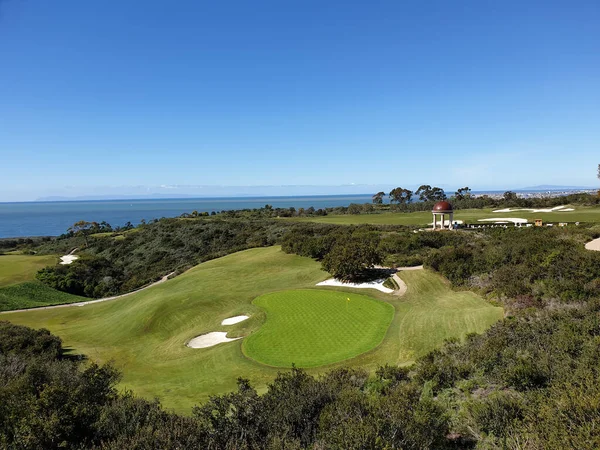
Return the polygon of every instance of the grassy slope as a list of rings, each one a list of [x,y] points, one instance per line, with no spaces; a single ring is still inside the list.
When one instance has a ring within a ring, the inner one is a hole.
[[[259,328],[265,319],[265,313],[251,302],[259,295],[280,290],[311,287],[326,277],[319,264],[307,258],[283,254],[278,246],[244,251],[202,264],[166,283],[115,301],[78,307],[5,314],[0,318],[36,328],[45,327],[61,337],[65,344],[97,361],[113,361],[124,374],[123,385],[148,398],[159,397],[167,407],[186,413],[192,405],[204,401],[209,394],[223,393],[234,389],[237,376],[245,376],[261,389],[275,376],[277,369],[262,365],[244,356],[241,340],[206,349],[189,349],[183,344],[196,335],[212,331],[230,331],[230,336],[244,335]],[[406,296],[398,298],[371,290],[351,291],[389,301],[397,310],[382,345],[353,359],[327,367],[347,365],[374,368],[383,363],[406,363],[441,344],[443,339],[475,331],[481,331],[502,317],[502,308],[494,308],[472,293],[451,291],[441,277],[426,271],[415,271],[400,274],[409,286]],[[252,316],[249,320],[233,326],[220,326],[221,319],[246,313]],[[343,288],[328,288],[333,291],[343,291]],[[310,372],[325,370],[320,368]]]
[[[2,287],[35,279],[36,272],[47,266],[57,264],[58,258],[52,255],[41,256],[21,255],[10,254],[12,255],[0,255],[0,287]]]
[[[484,224],[477,219],[509,217],[523,218],[531,222],[538,218],[550,223],[567,222],[600,222],[600,208],[590,207],[575,207],[575,211],[567,212],[535,213],[524,211],[518,211],[507,213],[493,213],[493,209],[482,209],[456,210],[454,216],[455,220],[461,220],[467,223]],[[354,215],[332,215],[321,217],[294,219],[287,220],[298,220],[337,224],[382,224],[405,225],[426,225],[432,223],[432,214],[428,212],[417,212],[415,213],[389,213]]]
[[[18,255],[0,255],[0,311],[4,311],[25,308],[29,308],[84,301],[88,299],[58,291],[46,286],[35,280],[35,275],[38,270],[49,265],[53,265],[58,262],[58,258],[52,255],[42,256]]]
[[[266,310],[267,319],[260,329],[243,341],[244,354],[262,363],[278,367],[290,367],[293,363],[300,367],[315,367],[352,358],[377,346],[383,339],[394,314],[394,309],[390,304],[376,300],[368,296],[351,293],[312,289],[310,290],[290,290],[263,295],[255,300],[254,304]]]
[[[90,300],[89,298],[81,297],[53,289],[37,281],[32,281],[8,286],[4,287],[0,287],[0,311],[6,311],[18,309],[30,308],[86,301]]]

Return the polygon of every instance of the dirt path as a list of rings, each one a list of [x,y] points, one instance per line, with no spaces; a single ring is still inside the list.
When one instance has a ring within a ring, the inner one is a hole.
[[[600,238],[598,238],[596,239],[591,241],[586,244],[585,247],[588,250],[596,251],[600,251]]]
[[[60,308],[72,307],[79,306],[79,307],[102,302],[120,299],[125,297],[152,287],[157,285],[163,283],[168,280],[170,276],[176,272],[172,272],[159,280],[153,283],[139,289],[123,294],[116,296],[109,297],[93,300],[82,302],[63,304],[41,307],[36,307],[24,309],[20,309],[7,311],[0,311],[0,314],[4,314],[22,312]]]
[[[394,281],[398,284],[399,288],[398,290],[395,290],[393,294],[400,297],[406,294],[407,290],[407,286],[405,282],[399,277],[397,273],[394,273],[393,276]],[[419,266],[405,267],[397,268],[398,272],[400,271],[404,271],[423,270],[423,265]]]

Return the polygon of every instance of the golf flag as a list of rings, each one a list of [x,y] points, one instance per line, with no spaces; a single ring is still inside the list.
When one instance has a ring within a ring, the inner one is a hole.
[[[350,298],[348,297],[347,296],[346,306],[346,310],[348,310],[348,303],[350,302]]]

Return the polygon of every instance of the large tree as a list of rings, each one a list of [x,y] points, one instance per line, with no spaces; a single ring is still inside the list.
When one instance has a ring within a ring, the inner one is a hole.
[[[470,199],[471,197],[471,189],[468,187],[462,187],[455,192],[455,196],[456,200],[461,200]]]
[[[336,278],[343,281],[351,281],[359,279],[364,273],[366,269],[373,268],[375,264],[380,264],[382,260],[381,254],[378,249],[378,237],[370,236],[361,236],[342,239],[336,243],[328,254],[324,258],[322,262],[322,268],[328,272]]]
[[[428,201],[431,194],[432,187],[429,185],[422,185],[414,192],[418,195],[420,200],[423,201]]]
[[[385,195],[385,192],[381,191],[374,195],[373,195],[372,199],[373,203],[377,204],[381,204],[383,203],[383,199]]]
[[[413,193],[411,190],[406,189],[398,187],[389,192],[390,201],[402,204],[410,203]]]

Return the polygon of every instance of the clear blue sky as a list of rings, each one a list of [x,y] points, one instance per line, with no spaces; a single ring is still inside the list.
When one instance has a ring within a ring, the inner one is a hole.
[[[423,183],[454,187],[468,185],[475,189],[514,188],[539,184],[596,185],[595,169],[600,160],[600,5],[599,1],[265,1],[0,0],[0,201],[29,200],[43,195],[127,192],[130,186],[192,185],[254,186],[259,185],[398,185],[411,188]]]

